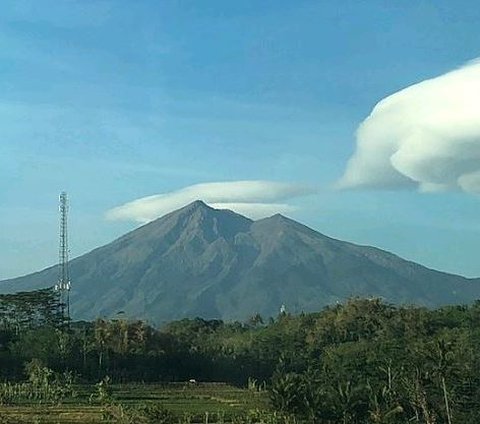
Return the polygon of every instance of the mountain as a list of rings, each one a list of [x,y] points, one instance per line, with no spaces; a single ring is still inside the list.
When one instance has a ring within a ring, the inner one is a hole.
[[[243,320],[258,312],[264,316],[276,316],[283,303],[290,312],[312,311],[352,296],[379,296],[396,303],[412,303],[430,306],[470,302],[480,297],[480,281],[432,270],[374,247],[361,246],[328,237],[281,215],[254,221],[228,210],[215,210],[199,200],[189,205],[145,225],[108,244],[71,261],[70,266],[72,284],[71,308],[74,319],[93,319],[97,317],[113,317],[122,310],[127,317],[145,319],[157,323],[188,317],[200,316],[205,318],[238,319]],[[0,292],[27,290],[53,285],[57,278],[57,266],[39,272],[0,283]]]

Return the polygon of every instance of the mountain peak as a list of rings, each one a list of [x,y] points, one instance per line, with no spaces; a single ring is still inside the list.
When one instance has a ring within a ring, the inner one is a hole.
[[[182,217],[184,218],[194,216],[204,216],[209,215],[216,210],[201,200],[196,200],[192,202],[157,219],[158,222],[162,222],[164,218],[173,217],[179,218]]]
[[[203,201],[199,199],[197,199],[189,204],[189,206],[194,207],[206,207],[211,209],[211,207],[209,206]]]
[[[279,304],[289,304],[296,310],[313,311],[327,304],[353,296],[380,296],[392,302],[425,304],[429,306],[469,302],[480,297],[480,285],[457,276],[440,273],[398,258],[386,252],[329,238],[302,224],[279,214],[255,222],[230,210],[215,209],[198,199],[180,209],[138,228],[109,244],[71,261],[70,275],[72,279],[71,306],[75,319],[94,319],[99,316],[110,316],[123,309],[129,316],[158,323],[174,319],[199,316],[206,318],[244,319],[256,313],[271,317],[278,312]],[[49,286],[57,277],[56,266],[44,271],[0,283],[0,292],[27,290]]]
[[[177,211],[177,212],[186,211],[194,211],[200,209],[214,210],[211,206],[207,205],[204,201],[198,199],[186,205]]]
[[[303,228],[303,225],[294,220],[283,215],[279,213],[277,213],[273,215],[272,216],[261,219],[257,222],[269,223],[272,225],[285,225],[285,224],[289,225],[302,226]]]
[[[279,213],[277,213],[273,215],[269,218],[271,219],[280,220],[290,220],[290,219]]]

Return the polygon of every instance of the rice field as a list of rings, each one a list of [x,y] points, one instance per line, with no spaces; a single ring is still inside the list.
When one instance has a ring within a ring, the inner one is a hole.
[[[0,406],[0,424],[32,424],[103,423],[107,422],[130,423],[152,422],[167,423],[218,423],[241,422],[240,417],[269,411],[268,397],[265,392],[238,388],[222,383],[178,383],[174,384],[136,384],[114,385],[110,387],[108,400],[98,398],[97,387],[84,385],[76,388],[77,396],[65,399],[58,405],[44,403],[23,401]],[[152,408],[158,417],[158,421],[135,419],[133,412],[143,408]]]

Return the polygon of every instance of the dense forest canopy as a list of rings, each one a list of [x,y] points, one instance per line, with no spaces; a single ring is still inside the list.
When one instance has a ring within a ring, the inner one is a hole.
[[[52,288],[47,288],[34,291],[27,291],[10,294],[0,294],[0,323],[4,331],[11,329],[21,329],[48,326],[56,327],[62,324],[64,319],[63,310],[63,306],[60,301],[60,293]]]
[[[45,292],[41,292],[43,299],[38,313],[30,313],[31,299],[23,293],[25,308],[15,298],[13,304],[20,314],[9,313],[8,298],[1,297],[0,355],[2,379],[21,380],[24,375],[24,364],[34,359],[57,372],[72,371],[79,381],[96,382],[107,376],[116,382],[139,381],[222,381],[240,385],[252,384],[268,388],[273,406],[280,411],[316,423],[404,423],[408,422],[433,423],[480,423],[480,302],[467,306],[451,306],[434,310],[418,307],[400,307],[387,304],[378,299],[352,299],[343,304],[328,307],[317,313],[297,315],[281,314],[274,319],[265,320],[256,314],[246,323],[195,318],[173,322],[157,330],[143,322],[121,319],[90,322],[73,322],[67,326],[56,318],[57,307],[50,308],[53,299]],[[27,316],[32,320],[26,325]]]

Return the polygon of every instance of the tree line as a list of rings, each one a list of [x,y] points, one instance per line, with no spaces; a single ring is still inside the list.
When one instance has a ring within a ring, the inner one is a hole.
[[[480,421],[480,302],[467,306],[449,306],[433,310],[414,306],[395,306],[377,299],[352,299],[342,304],[327,307],[318,312],[294,316],[286,313],[265,321],[258,314],[246,322],[224,322],[220,320],[188,319],[172,322],[160,328],[149,326],[145,322],[122,319],[64,323],[60,314],[61,306],[55,292],[47,290],[28,294],[0,295],[0,376],[3,380],[14,381],[24,379],[24,364],[34,360],[59,373],[71,372],[81,382],[96,382],[107,376],[115,382],[144,381],[222,381],[240,385],[268,387],[273,407],[300,420],[317,423],[423,423],[427,424],[452,423],[472,424]]]

